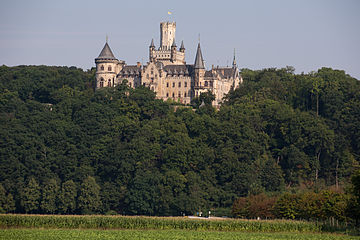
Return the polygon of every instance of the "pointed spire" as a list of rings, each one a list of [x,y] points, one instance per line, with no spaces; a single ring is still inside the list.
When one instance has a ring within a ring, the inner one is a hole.
[[[111,59],[115,60],[116,59],[110,48],[108,44],[108,42],[106,42],[102,50],[97,59]]]
[[[237,66],[236,62],[235,49],[234,47],[234,51],[233,64],[233,68],[236,68],[236,64]]]
[[[200,46],[200,42],[199,41],[198,45],[195,61],[194,68],[197,69],[204,69],[205,67],[204,68],[204,63],[201,50]]]
[[[184,46],[183,40],[182,39],[180,50],[183,49],[185,49]]]
[[[153,39],[152,39],[150,47],[151,47],[155,48],[154,41]]]
[[[173,42],[171,47],[176,47],[176,44],[175,39],[174,37]]]

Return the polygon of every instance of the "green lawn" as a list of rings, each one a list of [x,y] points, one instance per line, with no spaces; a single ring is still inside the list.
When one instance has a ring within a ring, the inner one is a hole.
[[[118,239],[157,239],[205,239],[234,240],[238,239],[251,240],[262,240],[283,239],[306,240],[310,239],[319,240],[356,239],[360,239],[360,237],[356,237],[332,234],[306,233],[257,233],[235,232],[190,231],[184,230],[90,230],[68,229],[40,229],[34,228],[32,229],[0,229],[0,239],[19,240],[59,240],[78,239],[95,240]]]

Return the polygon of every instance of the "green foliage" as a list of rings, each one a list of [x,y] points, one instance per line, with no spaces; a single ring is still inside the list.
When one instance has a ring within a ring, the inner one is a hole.
[[[0,186],[0,213],[6,213],[13,212],[15,209],[15,202],[11,193],[7,193],[1,183]]]
[[[55,213],[57,210],[57,200],[59,192],[59,187],[56,180],[55,179],[51,179],[43,186],[42,191],[42,197],[40,206],[41,210],[45,213]]]
[[[40,198],[41,196],[40,187],[35,178],[31,177],[28,181],[27,183],[22,190],[21,195],[21,205],[24,209],[26,213],[36,213],[39,209]]]
[[[303,218],[327,218],[331,216],[341,221],[348,221],[350,215],[354,220],[358,202],[356,197],[346,195],[345,201],[340,195],[309,195],[315,202],[305,206],[306,201],[294,201],[280,194],[287,189],[295,192],[301,189],[319,191],[333,185],[340,190],[350,182],[351,175],[359,165],[360,147],[360,82],[341,71],[325,68],[309,74],[295,74],[292,66],[281,69],[242,70],[243,84],[229,93],[220,109],[216,110],[209,104],[215,99],[211,93],[204,93],[192,101],[195,107],[174,105],[156,98],[156,94],[145,87],[131,89],[124,83],[114,87],[93,91],[94,71],[85,71],[72,67],[21,66],[15,67],[0,66],[0,182],[6,192],[0,191],[1,211],[21,213],[107,213],[162,215],[190,215],[200,211],[205,212],[231,208],[235,199],[263,193],[270,196],[280,195],[277,206],[280,217],[297,218],[305,216],[298,208],[290,210],[287,201],[291,204],[303,203],[305,212],[310,212],[319,204],[327,205],[327,210],[319,210],[316,216]],[[341,218],[344,201],[348,204],[345,218]],[[96,180],[90,180],[87,176],[93,176]],[[5,201],[11,204],[4,208]]]
[[[293,194],[285,193],[279,197],[274,205],[274,213],[276,217],[281,218],[299,219],[316,220],[327,220],[332,218],[338,220],[343,221],[347,220],[346,211],[349,199],[349,196],[344,194],[328,190],[324,190],[318,193],[314,192],[308,192]]]
[[[71,180],[67,180],[69,181],[64,182],[61,187],[61,190],[58,197],[59,211],[60,213],[65,214],[71,213],[75,211],[76,209],[76,203],[77,191],[76,184]]]
[[[78,207],[81,212],[87,214],[91,213],[95,213],[99,211],[101,206],[100,193],[100,187],[96,182],[95,178],[90,176],[88,176],[83,182],[80,187],[78,201]]]

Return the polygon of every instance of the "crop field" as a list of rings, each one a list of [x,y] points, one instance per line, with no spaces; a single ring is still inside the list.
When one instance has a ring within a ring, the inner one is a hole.
[[[17,240],[52,240],[85,239],[90,240],[125,239],[142,239],[146,240],[173,239],[205,239],[240,240],[260,240],[284,239],[304,240],[306,239],[321,240],[360,239],[359,237],[330,234],[310,233],[258,233],[236,232],[224,232],[202,231],[170,230],[104,230],[56,229],[0,229],[0,239]]]
[[[0,214],[0,240],[5,239],[43,240],[54,239],[166,239],[242,239],[247,240],[256,239],[294,239],[298,240],[307,239],[327,239],[331,240],[344,239],[360,239],[360,237],[336,234],[324,233],[321,225],[309,222],[293,221],[263,221],[232,219],[215,219],[211,220],[207,219],[192,219],[180,217],[149,217],[139,216],[135,217],[123,216],[98,216],[94,215],[84,216],[39,215],[22,215]]]
[[[72,229],[125,229],[148,230],[152,229],[167,230],[189,230],[212,231],[235,231],[258,232],[321,232],[321,226],[314,223],[302,221],[277,220],[271,221],[242,220],[238,219],[215,220],[203,219],[193,219],[181,217],[152,217],[138,216],[134,217],[126,216],[114,216],[92,215],[85,216],[49,215],[20,215],[4,214],[0,216],[0,228],[53,228],[57,229],[61,228]]]

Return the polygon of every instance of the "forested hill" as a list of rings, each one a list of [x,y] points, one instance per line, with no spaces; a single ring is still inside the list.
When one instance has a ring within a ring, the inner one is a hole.
[[[129,89],[125,85],[93,91],[94,71],[85,71],[72,67],[22,66],[14,67],[0,66],[0,211],[24,213],[105,213],[111,211],[124,214],[169,215],[191,214],[199,210],[230,208],[236,198],[259,193],[275,194],[296,189],[322,189],[332,185],[341,188],[349,183],[351,174],[359,167],[360,147],[360,82],[341,71],[324,68],[309,74],[295,74],[291,66],[283,69],[242,70],[244,83],[229,95],[218,112],[209,105],[211,96],[207,93],[194,101],[194,109],[187,107],[174,108],[174,102],[164,102],[155,98],[155,94],[146,88]],[[199,105],[203,100],[207,104],[199,109]]]

